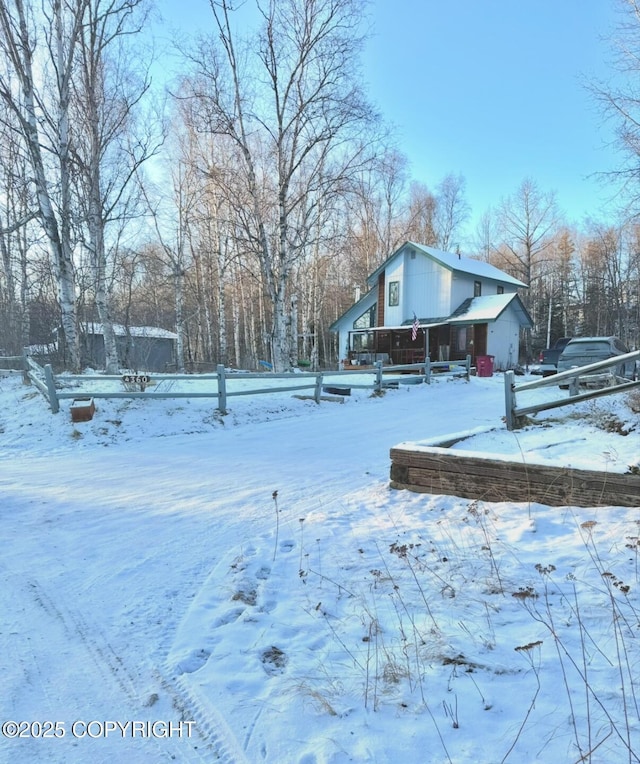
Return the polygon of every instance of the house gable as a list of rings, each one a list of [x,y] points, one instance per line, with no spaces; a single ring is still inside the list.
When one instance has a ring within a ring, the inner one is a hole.
[[[461,302],[470,297],[501,293],[514,294],[518,288],[527,288],[522,282],[487,263],[411,242],[406,242],[372,273],[368,280],[369,286],[378,288],[378,325],[391,326],[400,324],[416,315],[440,316],[451,314]]]

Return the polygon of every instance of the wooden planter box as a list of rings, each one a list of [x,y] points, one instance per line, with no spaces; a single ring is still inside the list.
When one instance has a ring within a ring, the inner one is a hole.
[[[74,423],[79,422],[84,422],[92,420],[95,410],[94,398],[78,398],[73,400],[70,408],[72,420]]]
[[[415,444],[402,444],[391,449],[391,487],[435,494],[443,494],[494,502],[533,502],[554,506],[578,506],[582,507],[613,506],[640,507],[640,475],[593,471],[542,464],[523,464],[501,454],[488,454]]]

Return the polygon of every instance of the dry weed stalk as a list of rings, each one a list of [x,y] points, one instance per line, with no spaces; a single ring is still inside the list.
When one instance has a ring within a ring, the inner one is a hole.
[[[639,613],[628,597],[630,587],[608,570],[600,554],[595,537],[596,521],[588,520],[579,526],[588,555],[604,587],[601,592],[605,595],[609,610],[610,633],[599,639],[587,626],[584,619],[575,577],[570,573],[567,577],[572,587],[571,597],[560,593],[560,601],[568,611],[567,623],[576,624],[578,629],[578,648],[561,630],[558,603],[553,601],[553,595],[563,589],[553,579],[554,565],[535,565],[544,585],[540,596],[530,586],[514,594],[535,621],[543,625],[552,637],[557,654],[568,704],[576,749],[579,753],[578,762],[591,762],[593,754],[612,736],[622,744],[628,762],[640,762],[640,755],[634,748],[632,732],[640,718],[640,706],[634,668],[630,655],[635,644]],[[612,699],[607,691],[600,690],[592,681],[594,658],[599,655],[610,668],[617,670],[620,693]],[[584,715],[581,723],[574,704],[575,676],[578,680],[584,692]],[[610,658],[606,649],[611,644],[616,654]],[[619,702],[621,707],[621,714],[617,706]]]

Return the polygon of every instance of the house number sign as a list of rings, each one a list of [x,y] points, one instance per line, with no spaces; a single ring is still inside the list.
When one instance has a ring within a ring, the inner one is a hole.
[[[150,376],[146,375],[123,375],[122,380],[124,383],[145,384],[149,384],[151,380]]]

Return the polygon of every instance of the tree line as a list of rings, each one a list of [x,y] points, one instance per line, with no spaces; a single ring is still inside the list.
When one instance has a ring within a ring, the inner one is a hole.
[[[0,353],[18,354],[24,345],[47,343],[58,329],[60,362],[72,369],[81,368],[81,334],[86,323],[100,323],[104,330],[107,371],[118,371],[114,325],[160,327],[176,331],[178,370],[219,363],[249,369],[266,359],[279,371],[303,363],[315,368],[335,365],[340,355],[328,327],[366,290],[366,277],[407,239],[488,260],[531,286],[523,297],[536,324],[524,347],[528,361],[551,339],[565,335],[616,334],[633,347],[640,341],[640,229],[629,214],[615,224],[588,221],[579,229],[565,224],[553,196],[528,179],[484,215],[473,236],[467,234],[470,212],[463,175],[449,174],[430,187],[412,178],[407,161],[366,96],[359,72],[359,57],[367,34],[364,0],[285,0],[257,5],[255,31],[245,31],[230,0],[209,0],[211,32],[176,48],[180,71],[162,104],[153,86],[154,50],[146,30],[154,8],[145,0],[6,0],[0,4]]]

